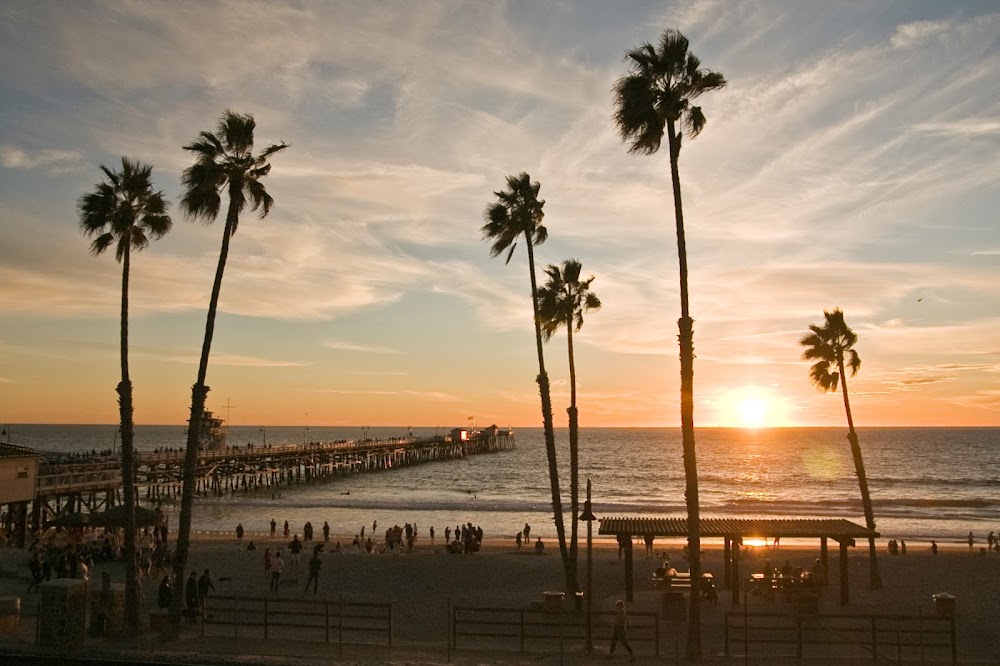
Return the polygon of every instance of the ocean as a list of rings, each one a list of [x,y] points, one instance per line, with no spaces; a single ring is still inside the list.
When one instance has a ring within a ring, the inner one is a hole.
[[[552,539],[555,534],[542,429],[515,429],[517,448],[511,451],[336,478],[315,484],[283,487],[273,497],[270,491],[196,500],[194,529],[229,531],[240,521],[248,531],[266,531],[272,517],[298,531],[307,519],[318,529],[327,520],[335,534],[353,534],[376,519],[381,527],[415,522],[424,536],[432,525],[440,535],[446,526],[469,522],[482,526],[487,536],[511,536],[528,522],[533,534]],[[1000,428],[863,428],[858,430],[878,527],[885,540],[899,536],[908,540],[964,541],[970,529],[983,544],[989,530],[1000,531]],[[738,429],[704,428],[696,431],[702,517],[845,518],[864,524],[857,481],[845,428]],[[685,516],[680,430],[669,428],[593,428],[580,431],[581,505],[587,476],[593,481],[594,512],[599,516]],[[111,448],[116,440],[116,425],[14,425],[10,427],[11,442],[45,451],[69,452]],[[266,443],[273,445],[362,438],[362,428],[232,426],[226,438],[229,444]],[[136,447],[142,450],[184,446],[185,426],[136,426]],[[559,428],[557,442],[567,532],[569,524],[568,432]],[[368,437],[406,437],[408,428],[370,427]],[[415,437],[445,433],[434,428],[412,428]]]

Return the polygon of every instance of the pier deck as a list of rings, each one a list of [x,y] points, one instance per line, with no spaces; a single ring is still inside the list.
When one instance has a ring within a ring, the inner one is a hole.
[[[464,437],[403,438],[315,443],[279,446],[226,446],[218,450],[199,451],[196,475],[196,492],[204,496],[226,494],[297,483],[307,483],[336,476],[460,458],[471,455],[509,450],[515,447],[514,432],[491,429]],[[41,526],[54,517],[74,511],[96,512],[120,503],[121,465],[119,458],[108,458],[97,461],[70,463],[43,463],[39,465],[36,497],[31,514],[33,527]],[[137,496],[151,502],[180,499],[185,454],[183,449],[136,452]]]

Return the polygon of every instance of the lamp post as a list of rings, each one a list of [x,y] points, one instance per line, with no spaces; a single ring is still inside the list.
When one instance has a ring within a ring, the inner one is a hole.
[[[588,476],[586,500],[582,511],[578,519],[587,523],[587,571],[585,601],[586,605],[586,646],[588,654],[592,653],[593,646],[592,635],[592,605],[593,597],[592,572],[593,568],[592,561],[592,522],[597,519],[592,512],[591,495],[591,480]]]

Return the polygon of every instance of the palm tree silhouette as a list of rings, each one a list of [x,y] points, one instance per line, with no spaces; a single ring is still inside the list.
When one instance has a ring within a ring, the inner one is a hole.
[[[95,236],[90,250],[96,257],[115,245],[115,258],[122,266],[120,344],[121,380],[117,387],[122,445],[122,476],[125,513],[125,528],[126,594],[125,615],[126,627],[137,635],[140,627],[140,593],[136,555],[136,513],[133,402],[133,392],[128,363],[128,305],[131,252],[144,250],[152,239],[159,239],[171,229],[172,222],[167,212],[168,204],[162,191],[154,190],[151,178],[152,166],[121,157],[121,171],[114,171],[102,165],[100,169],[105,177],[92,192],[82,195],[78,202],[79,225],[86,236]]]
[[[250,211],[259,210],[261,219],[266,217],[275,203],[261,182],[271,169],[268,158],[289,146],[284,143],[270,145],[258,154],[253,154],[255,121],[251,114],[239,114],[227,109],[221,116],[215,133],[202,131],[197,139],[183,148],[195,154],[195,161],[182,175],[183,194],[180,206],[188,217],[211,223],[217,218],[221,208],[221,194],[224,189],[228,195],[228,206],[221,248],[212,290],[197,378],[192,390],[192,403],[187,437],[176,553],[174,560],[174,595],[171,607],[171,625],[178,631],[184,596],[185,573],[190,545],[190,534],[198,451],[200,444],[201,423],[209,387],[205,383],[219,296],[231,238],[236,232],[240,214],[249,206]]]
[[[507,177],[508,190],[496,192],[497,201],[488,205],[485,211],[486,224],[482,227],[483,239],[492,241],[491,256],[496,257],[507,251],[506,263],[510,262],[518,239],[523,235],[527,249],[539,373],[536,380],[540,391],[545,443],[549,472],[555,525],[564,571],[567,592],[575,592],[577,584],[572,575],[566,543],[564,522],[555,447],[549,379],[545,369],[533,249],[535,245],[542,244],[547,238],[547,229],[542,225],[544,200],[537,199],[541,184],[531,181],[527,172]]]
[[[700,518],[693,410],[693,321],[689,313],[687,257],[678,162],[683,131],[693,138],[705,127],[706,120],[701,108],[692,105],[691,101],[706,92],[724,87],[727,83],[721,74],[700,68],[700,60],[688,50],[689,42],[679,31],[667,29],[662,33],[658,48],[648,43],[627,52],[626,59],[629,72],[617,81],[614,88],[616,108],[614,120],[622,139],[630,144],[629,153],[652,154],[659,150],[664,132],[667,136],[669,150],[679,264],[681,317],[678,321],[681,377],[681,423],[689,534],[688,543],[690,570],[693,581],[700,577]],[[691,596],[687,657],[691,660],[701,659],[701,642],[699,594]]]
[[[846,373],[847,368],[853,377],[861,367],[861,359],[853,348],[857,341],[857,336],[845,321],[843,312],[838,308],[832,312],[824,311],[825,322],[824,326],[810,325],[810,333],[799,341],[806,348],[802,356],[803,360],[815,361],[810,370],[810,381],[823,392],[834,392],[840,384],[849,428],[848,436],[858,478],[867,528],[872,531],[876,527],[862,455],[849,402]],[[882,588],[874,537],[869,537],[870,557],[870,586],[873,590]]]
[[[569,556],[573,580],[577,580],[578,552],[579,478],[579,463],[578,444],[579,440],[575,361],[573,343],[573,332],[579,332],[584,322],[583,313],[601,308],[601,301],[590,289],[594,276],[580,282],[580,276],[582,268],[580,261],[570,259],[564,261],[561,268],[551,264],[545,270],[549,280],[538,292],[539,310],[543,339],[548,342],[560,327],[565,326],[567,332],[571,395],[570,406],[567,410],[569,419],[571,486],[571,532]]]

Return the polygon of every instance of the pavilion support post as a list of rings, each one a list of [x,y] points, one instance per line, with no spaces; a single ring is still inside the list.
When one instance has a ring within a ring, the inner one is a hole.
[[[848,576],[849,572],[848,565],[848,545],[846,541],[841,541],[839,551],[840,585],[840,601],[841,605],[849,605],[849,583]]]
[[[629,603],[633,601],[634,581],[633,547],[632,540],[632,535],[628,535],[625,545],[625,551],[626,599]]]
[[[730,581],[732,593],[732,603],[736,605],[740,604],[740,576],[739,572],[740,548],[740,544],[738,539],[734,539],[731,548],[731,579]],[[696,583],[692,581],[692,586]]]
[[[828,551],[828,540],[825,536],[821,538],[821,544],[820,557],[824,572],[824,579],[822,582],[823,585],[829,585],[830,575]]]
[[[731,540],[727,535],[724,539],[724,587],[728,589],[731,585]]]

